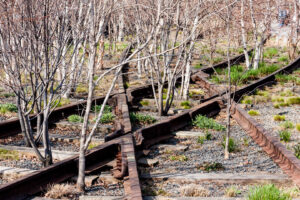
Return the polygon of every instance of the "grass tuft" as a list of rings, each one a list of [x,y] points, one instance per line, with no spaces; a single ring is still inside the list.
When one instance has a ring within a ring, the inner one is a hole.
[[[149,105],[149,101],[145,100],[141,100],[143,101],[140,101],[140,104],[143,106],[148,106]]]
[[[57,199],[62,198],[71,198],[75,197],[76,192],[77,194],[75,186],[68,184],[54,184],[56,185],[51,185],[48,189],[48,190],[45,195],[45,197]]]
[[[283,115],[276,115],[273,117],[274,121],[285,121],[285,116]]]
[[[282,123],[279,125],[285,129],[293,129],[294,128],[294,124],[290,121],[286,121]]]
[[[17,151],[2,149],[0,149],[0,160],[18,160],[20,159],[19,154]]]
[[[181,105],[180,103],[181,107],[183,107],[185,109],[190,109],[191,108],[191,104],[190,101],[183,101],[182,103],[181,101]]]
[[[189,159],[184,155],[173,155],[168,158],[172,161],[176,161],[185,162]]]
[[[297,123],[296,126],[296,131],[297,129],[300,133],[300,123]]]
[[[130,113],[130,119],[132,123],[147,125],[148,124],[152,124],[156,122],[157,120],[153,117],[149,115],[146,115],[138,113]]]
[[[230,186],[232,187],[227,188],[225,192],[225,196],[230,197],[235,197],[240,194],[241,194],[241,191],[236,188],[238,187],[234,186]]]
[[[18,112],[18,109],[16,105],[15,104],[7,103],[5,104],[0,104],[0,112],[1,114],[10,113],[14,113]]]
[[[269,185],[258,186],[254,187],[249,190],[248,196],[248,200],[290,200],[291,198],[287,197],[289,196],[285,194],[280,191],[277,187],[272,184],[267,184]]]
[[[249,112],[248,110],[248,114],[251,116],[256,116],[260,115],[259,111],[254,110],[250,110]]]

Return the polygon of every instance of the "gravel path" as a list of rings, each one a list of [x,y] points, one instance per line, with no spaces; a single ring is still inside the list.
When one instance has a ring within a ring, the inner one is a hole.
[[[42,168],[43,168],[43,166],[41,162],[35,158],[30,158],[32,159],[26,158],[22,158],[18,160],[4,160],[0,161],[0,166],[10,167],[17,168],[24,168],[34,170],[38,170]]]
[[[55,150],[68,151],[75,152],[79,150],[79,143],[72,143],[56,141],[50,141],[52,149]],[[25,146],[25,143],[22,135],[19,134],[19,135],[12,137],[10,137],[6,139],[0,139],[0,144],[4,145],[19,146]]]
[[[281,114],[285,116],[286,121],[290,121],[291,122],[295,125],[300,122],[300,105],[294,105],[287,107],[280,107],[280,109],[275,109],[272,103],[263,103],[265,104],[260,104],[254,105],[251,109],[260,111],[260,115],[252,117],[257,120],[266,130],[270,131],[271,134],[279,139],[279,133],[282,129],[283,128],[279,125],[284,122],[278,122],[273,119],[274,115]],[[298,131],[294,128],[289,130],[291,133],[291,141],[287,143],[281,142],[284,144],[288,147],[293,146],[298,143],[300,142],[300,135]]]
[[[197,172],[203,173],[207,173],[206,171],[199,169],[206,163],[221,163],[225,169],[220,171],[222,173],[232,173],[255,172],[282,173],[281,169],[277,166],[259,146],[255,144],[253,140],[239,127],[235,121],[232,121],[231,134],[238,145],[239,151],[231,153],[231,158],[228,160],[224,160],[224,150],[222,146],[223,136],[225,133],[213,131],[210,131],[215,139],[203,142],[205,144],[198,144],[196,138],[186,139],[181,139],[177,138],[167,141],[172,144],[179,144],[188,146],[188,150],[184,152],[178,152],[177,155],[185,155],[188,161],[171,161],[169,156],[176,155],[174,152],[163,153],[156,149],[150,152],[149,158],[154,158],[159,160],[159,164],[152,168],[139,167],[142,172],[161,173],[193,173]],[[217,118],[220,123],[224,124],[224,116]],[[224,113],[220,114],[224,115]]]
[[[220,197],[225,196],[227,191],[231,188],[234,188],[237,192],[235,197],[245,197],[248,191],[251,186],[227,184],[204,183],[200,184],[202,186],[193,184],[183,186],[182,184],[169,182],[168,181],[162,182],[151,181],[147,180],[149,181],[142,181],[143,186],[142,187],[143,195],[146,196],[153,196],[154,194],[159,195],[177,197],[189,196],[208,197]]]

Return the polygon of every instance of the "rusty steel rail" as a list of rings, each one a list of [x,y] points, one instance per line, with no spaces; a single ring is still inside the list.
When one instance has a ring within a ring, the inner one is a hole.
[[[265,152],[272,158],[275,163],[277,163],[284,172],[291,177],[291,178],[300,188],[300,160],[289,150],[280,142],[278,138],[273,137],[269,131],[265,129],[244,110],[240,107],[234,102],[231,111],[231,115],[238,123],[252,138],[258,145],[262,147]]]
[[[245,94],[251,93],[256,89],[262,88],[262,87],[276,83],[276,75],[279,74],[283,74],[290,73],[300,67],[300,57],[297,58],[297,59],[292,62],[288,65],[278,70],[267,76],[255,81],[252,83],[245,86],[241,88],[236,91],[233,91],[231,95],[234,99],[235,101],[239,101],[240,98]],[[202,87],[208,90],[211,97],[212,98],[225,95],[227,91],[220,91],[218,87],[218,85],[214,84],[207,80],[207,79],[203,73],[203,72],[195,74],[191,77],[192,81],[193,81],[198,84]]]
[[[41,169],[33,173],[9,183],[0,186],[0,195],[1,199],[13,200],[22,199],[35,194],[42,191],[52,184],[62,182],[78,174],[78,165],[79,157],[75,155],[74,157],[61,161],[43,169]],[[103,144],[90,151],[86,154],[86,172],[92,172],[95,170],[97,170],[108,163],[114,159],[119,151],[123,139],[122,137]]]
[[[121,123],[117,123],[117,132],[121,133],[118,138],[112,139],[90,151],[86,155],[86,169],[85,173],[90,173],[101,168],[111,161],[117,159],[116,165],[113,170],[113,175],[117,178],[123,178],[129,174],[125,181],[125,199],[132,199],[141,200],[142,196],[139,181],[135,156],[134,142],[131,133],[131,126],[128,109],[123,80],[122,75],[119,81],[120,86],[119,93],[110,97],[117,98],[116,113],[121,116]],[[27,176],[4,185],[0,186],[0,193],[1,199],[22,199],[42,191],[47,188],[50,184],[59,183],[77,175],[79,158],[78,156],[74,156],[74,157],[64,160],[46,168],[40,170]],[[56,109],[51,116],[51,122],[56,121],[83,108],[85,101],[79,103],[66,106]],[[10,122],[3,122],[0,126],[11,129],[19,123],[18,120],[10,120]],[[20,132],[20,127],[17,127],[8,133],[2,137],[12,136]],[[94,99],[94,103],[103,103],[104,97]],[[122,57],[124,58],[128,56],[131,48],[131,45],[125,52]],[[33,124],[35,122],[33,117]]]
[[[149,91],[149,86],[145,86],[134,90],[127,91],[123,88],[117,99],[117,106],[122,118],[120,125],[122,129],[121,133],[118,138],[109,141],[97,147],[87,154],[87,170],[90,172],[104,165],[116,157],[121,153],[119,162],[121,166],[118,168],[120,177],[124,177],[125,199],[142,199],[141,188],[140,186],[135,155],[137,150],[141,151],[147,149],[152,145],[168,138],[172,137],[171,133],[188,125],[196,115],[200,114],[210,117],[217,115],[224,106],[221,98],[217,97],[207,101],[188,111],[169,118],[164,121],[136,131],[133,135],[131,134],[132,128],[130,123],[128,105],[126,109],[128,99],[130,99],[130,95],[124,97],[125,93],[130,94],[133,96],[137,96],[146,94],[140,91]],[[18,180],[0,187],[0,197],[8,197],[4,199],[21,199],[28,195],[34,194],[46,188],[48,184],[61,182],[77,174],[78,156],[62,161]],[[285,170],[293,179],[299,178],[299,161],[282,145],[274,145],[274,141],[264,134],[260,128],[257,128],[257,124],[247,118],[245,112],[234,104],[232,112],[232,115],[245,130],[251,131],[253,138],[263,138],[261,142],[254,140],[261,145],[268,146],[263,148],[274,160],[281,167],[287,166]],[[288,68],[281,69],[281,72],[285,72],[285,70],[293,70],[299,63],[295,61],[293,65]],[[37,187],[33,187],[31,183],[35,183]],[[255,84],[261,85],[263,81]],[[239,118],[245,120],[239,122]],[[210,89],[209,84],[206,88]],[[50,176],[56,173],[56,176]]]
[[[190,124],[190,123],[195,116],[201,114],[210,117],[217,115],[220,111],[222,107],[222,104],[218,98],[214,99],[201,104],[190,110],[180,114],[171,117],[159,123],[152,125],[148,127],[137,130],[134,134],[137,146],[140,150],[147,149],[151,146],[159,142],[167,139],[173,137],[172,132],[176,131]]]
[[[238,123],[253,139],[273,160],[294,182],[299,188],[300,184],[300,160],[294,156],[294,154],[289,150],[276,138],[272,136],[270,132],[266,130],[249,115],[245,110],[241,108],[234,102],[231,109],[231,115]],[[276,83],[275,75],[279,74],[283,74],[290,73],[300,67],[300,56],[295,61],[271,74],[252,83],[236,91],[231,94],[235,101],[238,101],[244,94],[251,93],[257,88],[261,88],[267,85],[272,85]],[[205,74],[198,73],[191,78],[197,83],[208,90],[213,97],[211,98],[217,98],[218,96],[224,100],[226,92],[219,90],[217,85],[211,83],[206,79]]]

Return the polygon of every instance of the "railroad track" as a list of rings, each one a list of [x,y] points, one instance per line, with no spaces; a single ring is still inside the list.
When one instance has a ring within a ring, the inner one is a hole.
[[[207,81],[208,74],[214,69],[206,68],[194,74],[192,80],[209,91],[211,97],[206,99],[202,103],[195,107],[182,113],[171,117],[161,122],[133,132],[129,114],[129,105],[134,105],[139,99],[152,93],[152,88],[150,84],[133,89],[124,89],[124,77],[120,76],[119,80],[119,91],[110,97],[116,101],[116,114],[121,118],[120,122],[116,126],[116,131],[105,138],[106,142],[89,151],[86,156],[86,160],[87,174],[91,173],[102,168],[115,159],[117,164],[113,167],[113,173],[114,177],[124,180],[124,188],[125,194],[123,199],[142,199],[141,187],[136,160],[145,155],[146,150],[153,145],[170,138],[175,137],[172,133],[185,127],[199,114],[211,117],[217,115],[224,107],[223,99],[226,91],[219,91],[217,86]],[[37,171],[24,177],[4,185],[0,186],[0,195],[1,199],[22,199],[46,189],[49,184],[59,183],[77,175],[78,155],[73,157],[63,160],[49,167]],[[239,124],[253,139],[291,178],[300,187],[300,161],[288,150],[275,139],[254,120],[241,108],[235,102],[232,107],[232,116]],[[300,64],[300,57],[294,61],[294,62],[270,75],[242,88],[235,93],[235,101],[243,95],[255,89],[274,82],[276,74],[281,73],[289,72],[298,68]],[[62,107],[55,110],[50,117],[50,122],[53,123],[69,115],[77,112],[84,107],[85,101]],[[20,133],[20,129],[18,120],[10,120],[0,123],[0,138],[6,138]],[[244,56],[240,55],[230,60],[233,62],[242,62]],[[104,97],[94,99],[94,103],[99,104],[103,103]],[[128,48],[123,54],[123,58],[127,57],[129,52]],[[219,64],[219,67],[225,67],[227,62]],[[32,124],[36,123],[33,115]]]

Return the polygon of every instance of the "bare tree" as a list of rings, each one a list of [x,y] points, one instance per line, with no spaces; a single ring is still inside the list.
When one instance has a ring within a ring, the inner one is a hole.
[[[68,2],[41,0],[34,1],[28,0],[18,0],[14,1],[1,1],[1,7],[2,13],[6,13],[6,17],[2,19],[0,26],[0,35],[1,61],[3,65],[3,69],[9,78],[3,81],[16,94],[19,119],[26,143],[32,147],[39,158],[45,166],[52,164],[52,156],[48,130],[48,120],[51,113],[58,103],[66,75],[58,81],[55,79],[59,67],[69,62],[72,55],[69,50],[70,46],[68,42],[70,35],[68,28],[68,16],[71,15]],[[34,138],[34,130],[31,121],[30,114],[34,109],[37,115],[38,123],[36,136]],[[38,140],[42,138],[43,152],[38,149]]]

